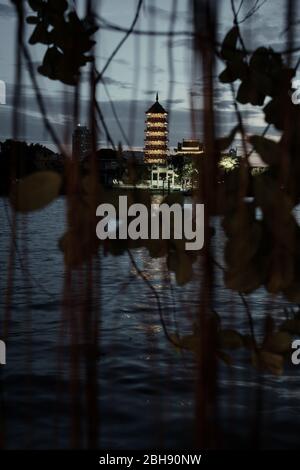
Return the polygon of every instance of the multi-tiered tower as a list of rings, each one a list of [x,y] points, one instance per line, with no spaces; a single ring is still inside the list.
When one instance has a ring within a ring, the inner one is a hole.
[[[158,101],[158,92],[156,98],[156,102],[150,107],[146,113],[146,119],[145,142],[144,153],[145,163],[150,164],[166,164],[168,153],[168,114]]]

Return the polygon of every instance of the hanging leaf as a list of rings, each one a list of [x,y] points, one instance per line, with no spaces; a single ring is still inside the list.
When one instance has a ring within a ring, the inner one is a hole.
[[[225,247],[225,260],[227,265],[232,266],[241,266],[247,265],[259,250],[262,236],[262,228],[258,221],[249,226],[247,230],[243,231],[233,239],[229,239]]]
[[[234,139],[236,134],[239,130],[239,126],[238,125],[233,128],[228,136],[221,138],[217,139],[216,142],[217,147],[219,152],[225,151],[232,143]]]
[[[217,350],[216,354],[218,359],[225,363],[226,365],[231,366],[233,365],[233,360],[231,356],[223,351]]]
[[[290,195],[281,187],[279,182],[273,178],[270,174],[265,173],[258,176],[254,179],[253,190],[256,203],[263,211],[267,218],[265,221],[268,225],[269,229],[275,238],[280,241],[284,247],[289,250],[292,248],[295,241],[295,235],[299,229],[292,213],[294,205]],[[274,214],[276,214],[276,219],[274,218]]]
[[[240,266],[234,269],[229,269],[225,272],[224,279],[226,287],[233,290],[247,294],[252,292],[260,287],[264,280],[264,274],[261,270],[259,266],[254,261],[245,266]]]
[[[243,335],[243,342],[246,349],[252,350],[252,351],[256,349],[256,343],[254,339],[251,335],[247,334],[245,335]]]
[[[80,68],[84,66],[89,62],[94,60],[92,56],[84,55],[95,45],[95,41],[89,37],[96,32],[98,27],[91,15],[80,20],[75,10],[70,10],[67,15],[68,3],[66,0],[49,0],[45,1],[33,1],[29,3],[32,9],[38,13],[36,17],[30,15],[27,19],[28,24],[37,24],[29,40],[30,44],[35,44],[39,43],[51,46],[46,52],[44,58],[43,63],[38,69],[39,73],[53,80],[59,80],[63,83],[73,86],[77,84],[80,74]]]
[[[63,54],[55,47],[50,47],[45,55],[43,63],[38,69],[39,73],[53,80],[59,80],[63,83],[70,85],[75,85],[78,80],[78,67],[74,68],[72,62],[68,61],[69,57],[67,57]]]
[[[190,281],[192,278],[193,273],[192,262],[191,258],[189,255],[180,252],[177,256],[177,262],[175,271],[176,279],[178,285],[183,285]]]
[[[29,43],[33,45],[39,43],[47,45],[50,45],[52,41],[51,34],[48,30],[47,24],[44,22],[39,22],[33,32],[29,40]]]
[[[274,52],[271,48],[260,47],[253,53],[249,63],[251,78],[257,89],[261,91],[264,95],[271,96],[276,92],[277,84],[283,67],[282,62],[281,55]]]
[[[60,69],[63,64],[64,58],[63,54],[55,47],[50,47],[47,51],[44,57],[43,64],[38,69],[39,73],[50,78],[55,80],[59,78],[59,73]]]
[[[252,362],[253,366],[260,370],[266,371],[270,372],[275,375],[282,375],[283,371],[283,358],[281,355],[272,353],[267,351],[262,350],[257,353],[256,352],[252,354]]]
[[[287,319],[289,320],[285,320],[281,326],[281,330],[284,331],[288,332],[293,335],[299,335],[300,333],[300,319]],[[298,291],[299,293],[300,284],[298,287]]]
[[[238,36],[238,28],[235,26],[227,33],[222,44],[221,51],[221,57],[225,60],[231,60],[235,58],[236,52],[236,48]]]
[[[21,212],[28,212],[40,209],[44,207],[54,200],[59,195],[62,179],[60,175],[54,172],[48,171],[35,173],[22,179],[15,184],[10,197],[11,203],[15,210]]]
[[[246,78],[248,70],[248,67],[246,63],[239,57],[238,56],[235,60],[227,62],[227,66],[219,76],[219,79],[221,83],[231,83],[238,79],[242,80]]]
[[[299,304],[300,302],[300,280],[297,280],[292,282],[289,286],[284,289],[283,292],[286,298],[291,302]],[[300,321],[298,320],[299,325],[297,329],[299,334],[300,334]],[[297,327],[296,323],[294,327]],[[291,322],[294,320],[290,320]]]
[[[272,140],[266,138],[262,136],[257,135],[249,136],[249,141],[252,145],[257,153],[260,155],[264,162],[270,165],[273,164],[278,164],[280,160],[280,145]]]
[[[284,93],[282,89],[281,95],[273,98],[263,109],[265,115],[265,119],[268,124],[272,124],[279,130],[283,130],[285,125],[286,115],[293,116],[295,111],[295,107],[289,95],[287,89]],[[295,124],[292,119],[291,124]]]
[[[293,281],[294,277],[294,263],[293,256],[285,250],[281,249],[281,253],[278,251],[274,257],[271,254],[269,274],[267,281],[265,285],[268,291],[273,294],[277,294],[284,290],[289,288]]]
[[[183,336],[179,336],[178,334],[172,334],[171,332],[170,337],[174,346],[176,346],[180,351],[180,349],[184,349],[188,350],[192,352],[197,352],[199,349],[199,342],[200,338],[199,335],[192,334]]]
[[[270,352],[279,354],[283,354],[289,351],[290,351],[292,342],[292,336],[288,333],[283,331],[279,331],[279,332],[273,334],[267,341],[264,345],[264,349]]]
[[[28,0],[29,5],[31,8],[33,10],[39,12],[37,11],[41,11],[44,5],[44,4],[43,0]]]
[[[243,337],[239,333],[232,329],[225,329],[220,331],[218,336],[219,346],[220,349],[237,349],[243,347],[244,343],[243,342]]]
[[[264,102],[265,98],[265,95],[259,91],[255,85],[255,83],[250,79],[252,78],[247,78],[240,84],[237,95],[237,101],[242,104],[246,104],[249,103],[255,106],[262,106]]]
[[[30,16],[26,18],[26,22],[29,24],[35,25],[39,23],[39,18],[34,16]]]
[[[67,0],[48,0],[48,10],[51,12],[59,14],[63,14],[67,9],[68,8],[68,4]]]
[[[193,258],[189,255],[187,255],[184,251],[180,251],[176,250],[177,251],[170,251],[167,257],[167,264],[168,268],[171,272],[175,272],[176,280],[179,285],[183,285],[191,280],[193,274],[193,270],[192,266]]]
[[[147,244],[147,247],[149,251],[151,258],[160,258],[166,255],[167,251],[167,241],[165,240],[154,240],[150,239]]]

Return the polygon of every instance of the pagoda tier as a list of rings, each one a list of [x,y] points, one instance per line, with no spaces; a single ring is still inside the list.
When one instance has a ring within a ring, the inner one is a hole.
[[[155,128],[157,128],[162,129],[166,127],[166,121],[161,122],[159,121],[152,121],[148,120],[150,121],[146,121],[146,127],[150,129]]]
[[[160,136],[164,137],[164,138],[168,136],[168,131],[167,131],[165,126],[161,127],[151,127],[147,126],[145,129],[145,137],[152,136]]]
[[[150,138],[146,140],[145,141],[144,147],[146,147],[150,145],[164,145],[168,147],[168,139],[163,139],[165,138],[161,137],[154,138],[152,135],[150,140]]]
[[[164,126],[167,118],[167,116],[159,117],[153,117],[153,115],[147,115],[147,117],[146,124],[152,126],[163,124]]]
[[[150,135],[152,136],[148,136],[148,137],[145,141],[145,146],[150,143],[153,144],[158,144],[160,143],[167,144],[168,140],[168,139],[164,138],[167,136],[156,136]]]
[[[145,147],[145,151],[148,152],[154,151],[167,152],[168,150],[169,149],[165,146],[154,146],[153,145]]]
[[[166,162],[168,154],[168,114],[158,101],[158,94],[156,97],[156,101],[146,113],[145,143],[144,148],[145,163],[153,164],[164,163]]]

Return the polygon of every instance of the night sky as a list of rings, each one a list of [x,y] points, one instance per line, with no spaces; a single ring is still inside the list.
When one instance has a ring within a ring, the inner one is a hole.
[[[125,131],[133,147],[143,146],[144,112],[155,98],[158,90],[161,103],[171,111],[170,128],[170,143],[173,147],[183,138],[202,137],[201,120],[197,123],[196,136],[192,133],[190,115],[191,92],[199,110],[202,106],[201,74],[195,75],[192,65],[194,61],[190,34],[193,29],[192,23],[191,0],[178,0],[176,19],[174,23],[174,32],[184,31],[188,34],[173,37],[172,52],[173,74],[168,64],[168,38],[160,36],[154,37],[133,34],[125,43],[107,70],[105,76],[106,87],[113,101]],[[11,119],[13,88],[15,69],[15,12],[9,1],[0,0],[0,79],[7,83],[7,104],[0,106],[0,141],[11,136]],[[286,38],[285,28],[286,2],[282,0],[266,0],[251,21],[242,23],[241,28],[249,50],[261,46],[271,46],[278,51],[284,50]],[[73,123],[71,114],[67,109],[71,102],[73,88],[40,76],[38,80],[48,109],[50,119],[64,142],[68,144]],[[25,66],[21,90],[23,126],[18,137],[27,141],[38,142],[53,148],[52,142],[43,127],[35,97]],[[136,26],[136,30],[146,30],[169,31],[173,0],[156,1],[145,0],[140,17]],[[97,14],[108,22],[123,27],[129,27],[134,17],[137,0],[103,0],[95,2],[98,6]],[[223,135],[231,129],[236,121],[233,108],[229,86],[217,84],[215,108],[218,121],[218,132]],[[95,36],[97,41],[96,50],[97,67],[100,71],[111,52],[124,34],[101,28]],[[97,97],[114,141],[124,142],[112,113],[108,99],[103,85],[99,85]],[[218,1],[220,5],[218,21],[218,39],[220,42],[232,24],[231,0]],[[242,110],[248,132],[262,131],[264,124],[260,108],[243,106]],[[82,124],[87,124],[86,107],[88,100],[88,85],[86,80],[82,87]],[[45,46],[29,46],[36,68],[40,63],[45,51]],[[217,61],[216,76],[223,69],[223,65]],[[27,25],[26,37],[31,35],[32,25]],[[255,1],[245,1],[246,11]],[[75,2],[80,13],[83,1]],[[106,145],[105,137],[102,133],[100,145]],[[296,46],[300,44],[300,37],[295,36]],[[300,8],[297,8],[299,18],[295,17],[295,23],[300,19]],[[240,11],[240,17],[244,17],[244,11]],[[68,125],[68,133],[64,132]],[[271,130],[271,136],[276,134]]]

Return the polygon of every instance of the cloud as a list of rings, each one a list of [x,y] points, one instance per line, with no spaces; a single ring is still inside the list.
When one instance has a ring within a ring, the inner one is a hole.
[[[165,69],[159,66],[155,65],[146,65],[142,68],[148,72],[150,72],[155,75],[165,73]]]
[[[146,9],[145,10],[147,15],[148,12],[151,16],[158,17],[161,19],[168,20],[170,16],[170,12],[165,10],[162,8],[152,5],[147,5]]]
[[[182,38],[179,38],[172,41],[170,45],[169,40],[166,41],[165,44],[167,47],[171,47],[175,48],[180,47],[192,50],[194,49],[193,38],[191,37],[186,37]]]
[[[149,96],[153,96],[154,98],[157,92],[158,91],[153,89],[151,90],[145,90],[143,91],[144,95]]]
[[[102,79],[102,81],[107,85],[112,86],[116,86],[122,89],[132,89],[132,84],[118,80],[112,78],[108,76],[107,76]]]
[[[160,20],[169,21],[173,15],[172,8],[168,10],[163,9],[163,8],[152,5],[148,5],[145,9],[146,14],[148,13],[155,18]],[[188,9],[179,11],[181,10],[176,9],[176,19],[180,19],[189,20],[191,19],[191,9],[187,8]]]
[[[155,65],[151,67],[152,72],[155,74],[160,74],[165,72],[165,69],[161,67],[157,66],[156,67]]]
[[[183,99],[171,99],[166,101],[168,107],[168,105],[178,104],[181,104],[185,102],[185,100]]]
[[[18,135],[18,139],[29,142],[37,143],[41,143],[48,146],[51,146],[51,140],[50,136],[44,127],[43,122],[40,115],[32,116],[34,115],[29,116],[25,111],[19,111],[18,116],[21,123],[21,127]],[[12,108],[4,107],[0,107],[0,116],[2,124],[1,129],[1,140],[4,141],[5,139],[12,138],[13,134],[12,131]],[[52,122],[54,128],[63,142],[64,134],[64,125]],[[30,121],[30,125],[28,124]]]
[[[202,91],[196,91],[192,90],[190,93],[190,96],[193,97],[202,97],[203,95]]]
[[[127,60],[122,58],[116,58],[114,56],[113,60],[113,63],[117,63],[116,64],[129,66],[130,64],[131,63]],[[100,57],[98,58],[102,61],[106,62],[109,58],[110,57],[98,56],[96,54],[96,57]]]
[[[121,65],[125,65],[128,66],[130,64],[129,61],[121,58],[119,59],[114,58],[113,60],[115,64],[116,63]]]
[[[152,89],[150,90],[144,90],[143,93],[145,96],[149,96],[149,97],[153,98],[153,100],[155,99],[157,91],[159,94],[159,89]],[[185,101],[182,99],[173,99],[169,101],[172,104],[182,103]]]

